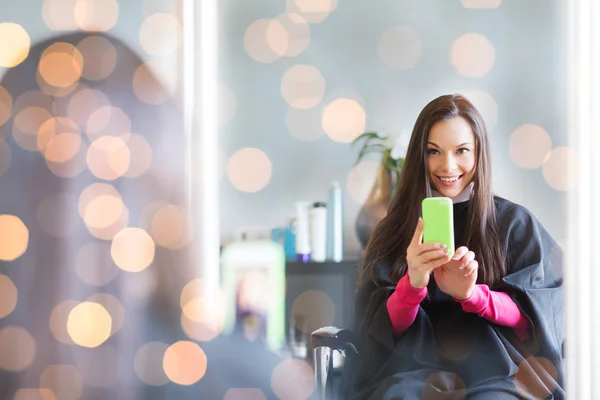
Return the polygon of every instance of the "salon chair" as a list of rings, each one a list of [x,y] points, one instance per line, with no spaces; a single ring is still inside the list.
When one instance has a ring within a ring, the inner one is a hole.
[[[349,330],[340,328],[333,326],[327,326],[318,329],[312,332],[311,337],[312,344],[315,376],[315,390],[316,394],[315,399],[320,400],[333,399],[337,399],[336,395],[331,387],[331,378],[333,370],[333,353],[337,351],[344,357],[345,361],[350,358],[358,355],[359,351],[357,344],[357,337],[355,333]]]

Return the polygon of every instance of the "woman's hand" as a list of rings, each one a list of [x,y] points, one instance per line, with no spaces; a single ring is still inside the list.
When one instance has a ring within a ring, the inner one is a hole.
[[[466,247],[463,246],[458,248],[450,261],[434,271],[434,276],[437,284],[441,291],[458,300],[467,300],[471,295],[476,283],[478,274],[478,263],[475,259],[475,254]]]
[[[410,245],[407,249],[407,257],[408,273],[410,284],[415,288],[420,289],[425,287],[429,282],[431,272],[435,269],[449,262],[450,258],[444,244],[434,243],[422,244],[423,230],[423,222],[420,217]]]

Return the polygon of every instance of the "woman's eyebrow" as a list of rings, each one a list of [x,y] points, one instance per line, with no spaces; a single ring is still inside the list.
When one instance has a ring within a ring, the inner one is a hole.
[[[466,142],[461,144],[460,144],[456,146],[456,148],[461,147],[467,145],[472,145],[472,143],[470,142]],[[427,142],[427,144],[429,144],[437,148],[441,148],[438,145],[432,142]]]

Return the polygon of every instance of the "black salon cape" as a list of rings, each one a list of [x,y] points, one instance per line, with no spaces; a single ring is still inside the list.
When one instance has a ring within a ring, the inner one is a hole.
[[[533,325],[529,340],[521,341],[512,329],[491,323],[475,314],[464,312],[458,303],[438,289],[433,274],[428,290],[430,296],[422,301],[415,322],[402,335],[394,336],[386,307],[386,301],[395,289],[387,268],[379,266],[376,284],[367,275],[357,290],[357,331],[360,337],[360,355],[348,361],[343,375],[344,399],[532,399],[537,398],[564,399],[565,370],[562,352],[564,344],[563,319],[564,290],[562,280],[562,250],[527,208],[495,196],[501,238],[507,250],[507,274],[501,283],[490,289],[508,293]],[[457,247],[465,244],[463,240],[469,201],[454,204],[455,239]]]

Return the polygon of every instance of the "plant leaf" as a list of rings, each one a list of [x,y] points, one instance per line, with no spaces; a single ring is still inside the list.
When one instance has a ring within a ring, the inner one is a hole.
[[[360,150],[356,163],[360,162],[361,159],[367,154],[377,152],[381,152],[383,153],[386,149],[387,148],[383,145],[378,144],[374,145],[366,145]]]

